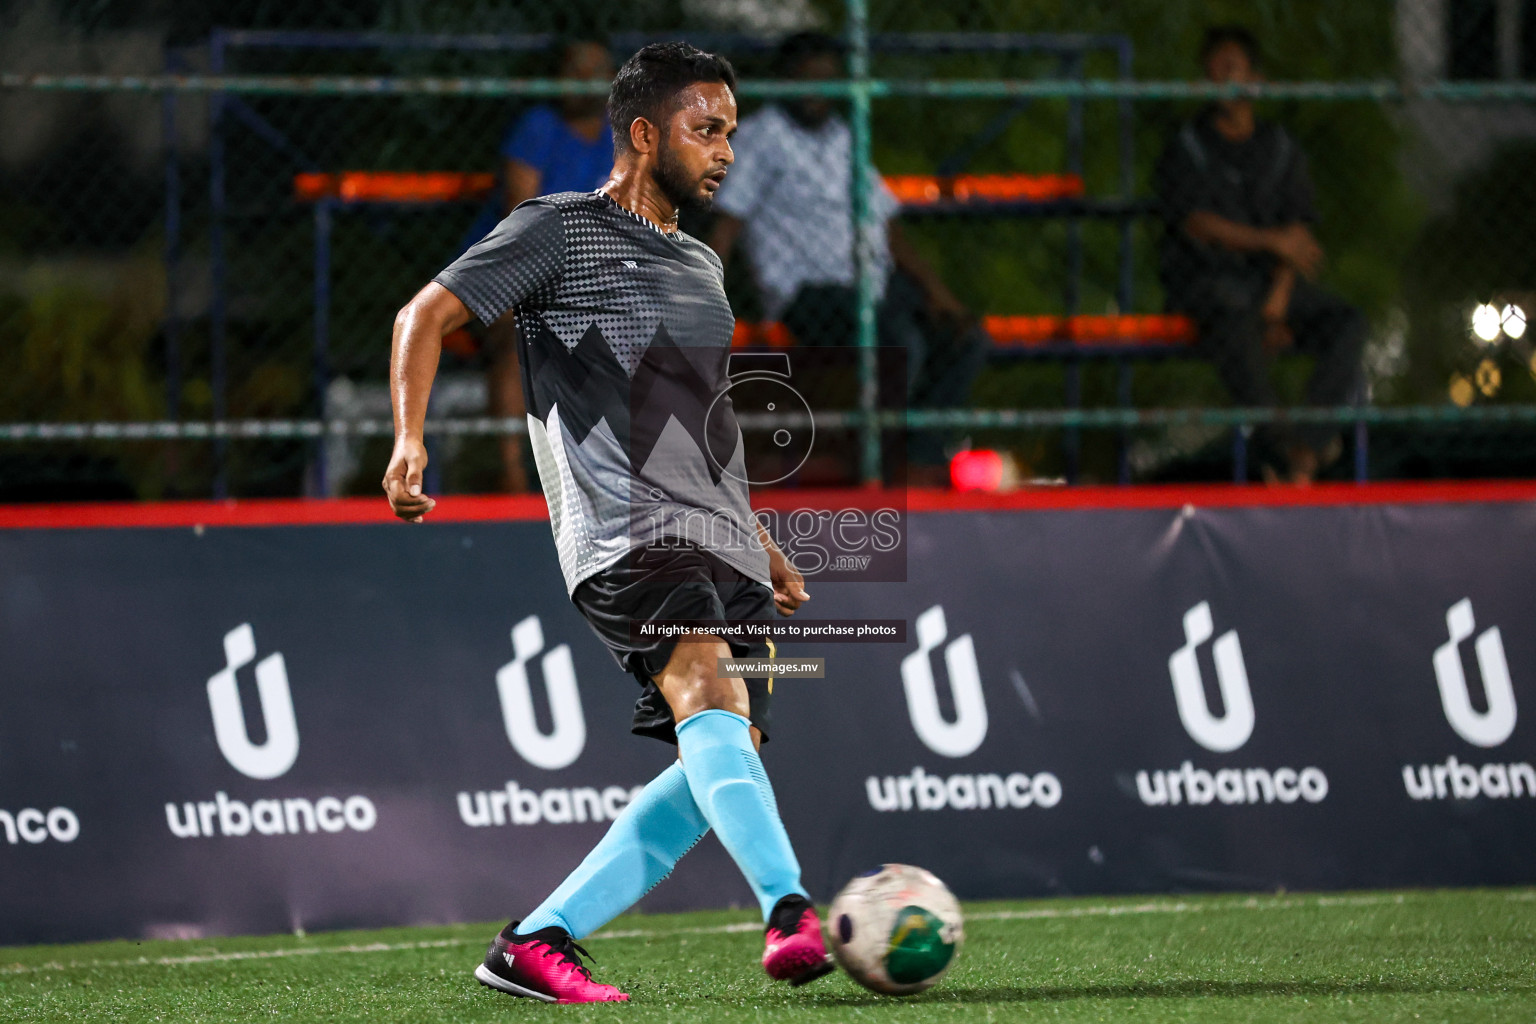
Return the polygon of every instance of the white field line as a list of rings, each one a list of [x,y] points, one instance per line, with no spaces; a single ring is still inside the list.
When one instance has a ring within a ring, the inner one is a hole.
[[[1138,904],[1096,905],[1059,908],[1045,907],[1027,910],[979,912],[966,915],[967,920],[980,921],[1063,919],[1159,914],[1174,914],[1279,909],[1384,906],[1404,903],[1402,894],[1381,895],[1260,898],[1202,903],[1156,901]],[[383,943],[205,954],[176,957],[146,958],[109,961],[48,962],[34,965],[0,963],[0,975],[101,968],[152,966],[178,966],[334,954],[382,953],[482,945],[483,938],[462,938],[391,944]],[[722,934],[760,931],[760,923],[749,921],[716,926],[669,929],[638,929],[599,931],[591,939],[655,938],[682,935]],[[1510,894],[1512,900],[1536,900],[1536,893]]]
[[[175,957],[141,958],[111,961],[90,961],[63,963],[52,961],[36,965],[14,964],[0,964],[0,975],[96,968],[108,968],[142,966],[178,966],[211,963],[272,959],[329,954],[349,954],[391,952],[454,947],[470,944],[480,944],[481,940],[457,939],[447,939],[394,944],[376,943],[361,945],[331,946],[255,951],[239,951]]]
[[[1040,908],[1028,910],[986,912],[966,914],[966,920],[1025,920],[1156,914],[1202,913],[1235,910],[1264,910],[1312,907],[1357,907],[1402,904],[1405,900],[1401,894],[1338,897],[1250,898],[1244,900],[1200,903],[1168,902],[1058,908]]]

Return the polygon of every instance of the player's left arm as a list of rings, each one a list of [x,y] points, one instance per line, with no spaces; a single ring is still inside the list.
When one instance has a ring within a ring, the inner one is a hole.
[[[775,608],[784,616],[793,615],[800,605],[811,597],[805,590],[803,575],[798,571],[779,548],[760,520],[756,520],[759,538],[769,558],[770,580],[773,587]]]

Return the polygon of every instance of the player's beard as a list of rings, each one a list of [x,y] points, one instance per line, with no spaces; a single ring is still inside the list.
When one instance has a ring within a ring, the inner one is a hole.
[[[702,189],[702,178],[692,177],[664,137],[657,153],[658,158],[653,177],[662,194],[680,211],[701,212],[710,208],[715,197]]]

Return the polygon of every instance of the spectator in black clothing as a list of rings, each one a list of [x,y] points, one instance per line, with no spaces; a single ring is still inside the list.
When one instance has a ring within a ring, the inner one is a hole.
[[[1197,323],[1200,351],[1214,362],[1235,401],[1244,406],[1273,406],[1279,403],[1270,375],[1276,354],[1291,349],[1316,357],[1306,397],[1313,406],[1348,405],[1358,384],[1362,349],[1369,326],[1360,311],[1313,283],[1325,256],[1309,225],[1317,221],[1306,158],[1290,135],[1277,125],[1256,119],[1251,99],[1221,99],[1182,126],[1167,147],[1156,169],[1156,187],[1166,228],[1161,251],[1161,270],[1170,310],[1190,315]],[[1338,427],[1322,425],[1302,429],[1258,431],[1266,478],[1306,483],[1342,453]],[[1216,83],[1261,81],[1261,57],[1256,39],[1242,27],[1218,27],[1208,30],[1200,53],[1206,79]]]

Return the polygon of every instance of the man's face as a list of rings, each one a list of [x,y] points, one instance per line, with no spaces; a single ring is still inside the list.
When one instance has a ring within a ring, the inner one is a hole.
[[[1251,83],[1260,81],[1261,77],[1253,66],[1244,48],[1236,42],[1227,42],[1216,47],[1205,59],[1205,73],[1208,80],[1216,84],[1239,83]]]
[[[833,104],[829,99],[822,97],[804,97],[791,101],[787,106],[787,110],[796,121],[808,129],[818,129],[827,122],[833,111]],[[803,59],[792,71],[790,77],[802,81],[825,81],[839,78],[842,70],[840,59],[834,54],[813,54]]]
[[[563,79],[610,82],[614,74],[612,59],[607,49],[595,43],[583,42],[570,45],[563,54],[559,74]],[[566,118],[571,120],[602,115],[606,107],[607,97],[603,95],[569,95],[561,98],[561,108]]]
[[[723,83],[697,83],[686,88],[677,97],[681,107],[675,111],[661,136],[653,177],[667,199],[680,209],[708,209],[734,157],[729,140],[737,128],[737,107],[733,92]]]

